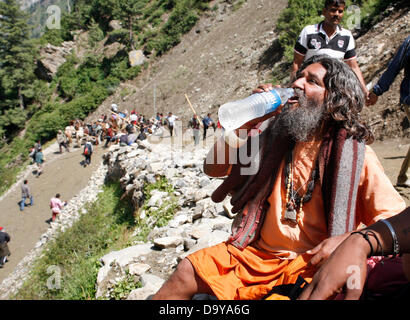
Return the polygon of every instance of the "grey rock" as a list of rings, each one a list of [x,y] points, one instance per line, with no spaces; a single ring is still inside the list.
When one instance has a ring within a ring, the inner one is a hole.
[[[166,237],[154,239],[154,245],[159,248],[161,249],[170,248],[175,248],[182,244],[183,244],[184,240],[180,237],[175,236],[173,237]]]
[[[185,214],[181,214],[176,216],[167,224],[171,227],[174,228],[176,228],[181,225],[189,221],[189,219],[187,215]]]
[[[199,239],[197,243],[188,251],[180,255],[179,258],[181,260],[188,256],[188,255],[197,251],[201,249],[209,247],[220,243],[227,240],[229,238],[230,234],[226,232],[218,230],[216,230],[211,233]]]
[[[168,197],[168,194],[169,193],[156,190],[153,190],[151,193],[151,197],[148,202],[147,206],[150,207],[156,206],[160,207],[162,204],[165,198]]]
[[[139,276],[147,272],[151,267],[150,265],[142,263],[133,263],[135,264],[131,264],[128,266],[128,270],[131,275],[137,275]]]
[[[144,274],[141,278],[141,282],[143,286],[142,288],[139,288],[132,291],[131,292],[128,297],[127,300],[145,300],[150,299],[152,295],[156,293],[161,287],[165,280],[162,279],[154,275],[152,275]]]

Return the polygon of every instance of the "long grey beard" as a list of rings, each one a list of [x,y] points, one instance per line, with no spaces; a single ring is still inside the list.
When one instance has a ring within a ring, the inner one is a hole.
[[[299,97],[299,106],[291,111],[290,109],[291,105],[285,105],[281,113],[277,117],[273,130],[278,134],[289,136],[295,141],[307,141],[312,135],[321,123],[323,119],[324,111],[324,107],[322,106],[318,107],[316,102],[307,100],[303,97]]]

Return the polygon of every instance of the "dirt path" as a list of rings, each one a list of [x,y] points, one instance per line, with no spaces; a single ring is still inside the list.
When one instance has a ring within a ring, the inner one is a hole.
[[[46,221],[50,218],[51,214],[48,206],[50,198],[58,192],[62,195],[62,199],[69,200],[87,185],[93,172],[101,162],[101,156],[104,152],[103,147],[96,147],[91,166],[83,168],[80,163],[83,159],[80,149],[74,148],[70,153],[56,154],[58,149],[55,143],[45,151],[47,159],[44,172],[39,178],[35,178],[32,172],[34,167],[28,168],[26,176],[6,194],[0,198],[0,225],[5,227],[11,238],[9,245],[12,254],[9,261],[0,271],[0,282],[4,280],[14,269],[17,265],[35,245],[43,233],[48,229],[49,225]],[[396,139],[382,142],[375,142],[372,146],[379,158],[390,180],[395,184],[400,167],[410,145],[410,141]],[[34,206],[25,208],[22,213],[19,209],[18,203],[21,197],[20,186],[24,178],[28,178],[30,188],[34,197]],[[398,188],[397,190],[401,193],[407,204],[410,205],[410,189]]]
[[[81,164],[84,158],[81,154],[82,148],[71,148],[69,153],[58,154],[58,145],[55,143],[44,151],[46,159],[44,166],[44,172],[37,179],[33,173],[36,168],[32,165],[27,168],[26,172],[19,182],[12,187],[12,189],[0,198],[0,225],[3,226],[10,235],[11,239],[9,246],[11,253],[9,260],[0,271],[0,282],[4,280],[35,245],[39,240],[41,235],[46,232],[49,227],[47,220],[51,218],[51,211],[49,208],[49,200],[57,193],[61,193],[61,200],[69,200],[75,196],[81,190],[86,187],[91,176],[94,170],[98,167],[102,160],[101,156],[104,152],[103,147],[95,146],[91,165],[84,168]],[[20,211],[18,203],[21,201],[21,184],[24,179],[28,179],[28,184],[34,199],[34,205],[25,207],[24,211]]]
[[[396,184],[398,175],[403,161],[405,157],[410,146],[410,140],[404,139],[390,139],[392,140],[380,141],[374,142],[371,146],[376,153],[384,169],[386,174],[394,185]],[[410,204],[410,188],[395,187],[396,189],[401,195],[406,202],[408,207]]]

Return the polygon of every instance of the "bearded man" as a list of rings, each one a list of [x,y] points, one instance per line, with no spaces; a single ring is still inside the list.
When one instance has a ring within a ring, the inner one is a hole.
[[[373,137],[367,125],[359,118],[365,99],[359,80],[348,65],[324,55],[312,57],[303,63],[292,86],[295,90],[295,94],[280,111],[249,122],[240,128],[250,133],[257,123],[270,117],[267,127],[258,135],[249,134],[245,144],[234,150],[235,140],[244,141],[237,137],[232,139],[232,133],[224,135],[214,145],[204,162],[204,172],[213,177],[227,176],[224,182],[213,192],[212,201],[219,202],[231,194],[232,212],[237,212],[232,228],[232,236],[225,242],[195,252],[180,262],[176,270],[155,295],[153,299],[190,299],[195,293],[207,293],[221,299],[235,299],[292,298],[290,293],[283,293],[293,283],[294,289],[311,280],[318,268],[338,245],[361,224],[369,225],[383,218],[391,217],[405,209],[405,203],[390,182],[372,149],[366,145],[372,143]],[[241,164],[241,149],[252,150],[252,144],[258,142],[258,152],[251,152],[251,161]],[[258,163],[258,168],[251,174],[244,174],[253,161]],[[261,85],[257,91],[270,90],[272,85]],[[220,158],[222,152],[226,160],[221,164]]]

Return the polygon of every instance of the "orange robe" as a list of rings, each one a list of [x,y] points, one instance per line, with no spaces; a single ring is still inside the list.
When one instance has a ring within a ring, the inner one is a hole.
[[[300,274],[309,283],[317,268],[308,264],[311,256],[305,253],[319,244],[328,237],[320,182],[316,183],[311,200],[303,205],[303,211],[299,216],[300,222],[295,226],[283,221],[282,219],[286,202],[286,189],[284,185],[284,160],[283,160],[271,194],[268,199],[270,206],[261,229],[260,238],[251,245],[241,250],[225,242],[193,253],[188,258],[194,267],[196,272],[212,289],[218,299],[259,299],[265,296],[275,285],[294,283]],[[370,147],[366,145],[364,162],[360,178],[356,208],[356,226],[361,224],[369,225],[381,219],[390,217],[404,210],[406,206],[405,202],[391,184],[374,152]],[[296,144],[293,155],[294,171],[293,180],[294,190],[299,190],[299,195],[305,195],[312,169],[320,148],[320,139]]]

